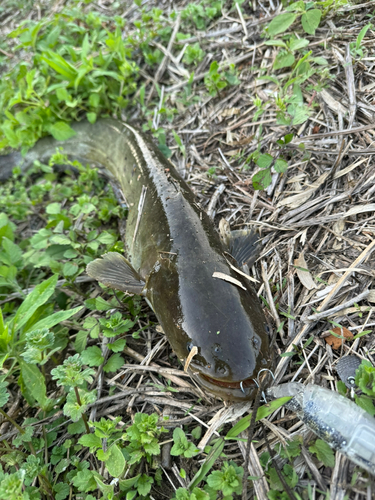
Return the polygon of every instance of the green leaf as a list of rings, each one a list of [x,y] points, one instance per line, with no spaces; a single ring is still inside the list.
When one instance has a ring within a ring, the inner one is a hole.
[[[62,271],[64,276],[72,276],[76,274],[79,270],[79,269],[78,265],[74,262],[66,262],[63,267]]]
[[[272,37],[273,36],[277,34],[285,32],[293,23],[297,17],[296,14],[290,13],[285,13],[278,16],[272,20],[267,29],[268,33],[268,35]]]
[[[48,130],[55,139],[59,141],[63,141],[68,139],[76,135],[76,133],[67,123],[62,121],[59,121],[53,124],[52,124],[47,127]]]
[[[95,299],[89,299],[84,302],[85,306],[89,309],[91,310],[106,311],[114,307],[111,304],[100,297],[99,297]]]
[[[110,349],[114,352],[122,352],[126,344],[126,343],[125,339],[117,339],[112,343],[108,343],[107,346]]]
[[[291,51],[295,51],[305,47],[309,45],[310,41],[304,38],[296,39],[298,38],[294,38],[289,41],[289,47]]]
[[[20,247],[11,241],[11,240],[4,236],[2,242],[2,246],[5,252],[5,256],[1,251],[0,258],[4,263],[9,265],[16,264],[22,262],[22,257],[23,253]]]
[[[257,165],[261,168],[266,168],[270,167],[273,161],[273,157],[271,155],[267,154],[263,154],[261,155],[260,155],[256,162]]]
[[[326,467],[334,467],[335,463],[335,459],[333,450],[329,446],[326,442],[320,439],[317,439],[314,445],[309,447],[309,451],[316,454],[318,460],[322,461]]]
[[[282,397],[284,398],[279,398],[272,401],[266,405],[261,406],[257,411],[256,422],[266,417],[275,411],[283,405],[292,399],[292,397]],[[251,419],[251,414],[249,414],[236,423],[230,431],[226,434],[226,439],[237,437],[238,435],[249,427]]]
[[[65,500],[68,496],[70,492],[70,488],[69,484],[60,482],[54,485],[53,490],[55,491],[56,495],[54,496],[56,500]]]
[[[224,439],[220,438],[211,449],[204,462],[189,484],[188,487],[190,490],[196,486],[205,478],[224,449],[225,443]]]
[[[121,355],[118,353],[111,356],[106,364],[103,369],[105,373],[117,371],[125,362]]]
[[[288,168],[288,163],[284,160],[281,158],[280,158],[276,160],[274,167],[276,172],[281,173],[285,172]]]
[[[86,115],[88,121],[92,124],[94,124],[95,123],[97,118],[97,114],[93,112],[88,112]]]
[[[47,247],[49,238],[52,236],[52,232],[48,229],[44,228],[40,230],[33,236],[32,237],[30,241],[33,248],[38,249],[43,249]]]
[[[153,483],[154,482],[152,478],[145,474],[141,474],[143,475],[138,479],[137,486],[137,490],[139,495],[146,496],[151,491],[151,487]]]
[[[21,370],[23,381],[28,390],[36,401],[37,401],[42,409],[46,409],[50,405],[52,401],[46,397],[46,386],[44,377],[37,366],[33,364],[28,364],[19,357],[19,363]]]
[[[286,52],[280,52],[276,57],[274,62],[273,69],[277,70],[282,68],[289,67],[293,65],[295,61],[295,58],[293,54]]]
[[[81,353],[82,362],[86,365],[91,366],[89,367],[95,366],[99,366],[104,362],[104,358],[102,355],[101,349],[97,346],[93,346],[89,347]]]
[[[35,311],[49,299],[54,292],[56,285],[58,277],[57,275],[53,275],[48,279],[37,285],[34,289],[26,298],[19,308],[13,320],[15,329],[19,329],[26,324],[29,319],[31,318]],[[49,328],[49,326],[43,326],[37,328]]]
[[[361,49],[360,48],[362,41],[366,34],[368,30],[369,29],[373,26],[371,25],[373,24],[369,23],[361,29],[361,30],[357,37],[356,44],[356,48],[359,49]]]
[[[83,309],[83,306],[79,306],[70,310],[63,311],[59,311],[41,320],[32,326],[33,331],[34,330],[46,328],[49,329],[58,324],[70,318]]]
[[[304,13],[301,18],[302,26],[306,33],[313,35],[315,34],[315,31],[318,27],[320,23],[322,12],[318,9],[311,9]]]
[[[254,189],[259,190],[265,189],[270,185],[272,180],[270,167],[266,169],[263,169],[253,176],[252,180]]]
[[[105,464],[109,473],[112,477],[120,477],[124,470],[126,464],[124,456],[119,447],[115,443],[109,449],[110,453],[109,458],[105,462]]]
[[[40,58],[44,61],[53,69],[59,74],[71,82],[76,78],[77,74],[77,70],[62,57],[58,54],[52,51],[48,51]]]
[[[55,215],[60,213],[61,211],[61,204],[56,202],[50,204],[46,207],[46,211],[48,214]]]
[[[102,447],[102,443],[101,439],[94,434],[85,434],[79,438],[78,442],[82,445],[89,448],[91,453],[96,449]]]
[[[375,411],[374,400],[371,398],[367,396],[362,395],[360,396],[356,396],[355,394],[355,403],[371,415],[375,417]]]
[[[67,396],[67,399],[63,409],[63,414],[71,418],[73,422],[77,422],[85,412],[89,404],[94,403],[96,399],[96,395],[95,392],[87,392],[82,389],[78,389],[81,402],[81,405],[78,403],[75,392],[72,388]]]
[[[72,481],[74,486],[80,491],[85,492],[92,491],[97,489],[97,485],[93,475],[92,471],[88,470],[82,470],[84,471],[79,471],[73,479]]]
[[[120,490],[125,492],[132,488],[137,482],[141,475],[142,474],[139,474],[131,478],[119,481]]]
[[[6,388],[8,384],[5,382],[0,382],[0,408],[4,406],[7,402],[9,398],[9,394]]]
[[[355,381],[356,385],[366,394],[369,396],[375,396],[375,369],[372,365],[368,360],[362,360],[361,365],[357,368],[356,372]]]
[[[284,48],[288,48],[287,47],[286,43],[281,40],[273,39],[275,40],[269,40],[264,42],[265,45],[270,46],[279,46]]]

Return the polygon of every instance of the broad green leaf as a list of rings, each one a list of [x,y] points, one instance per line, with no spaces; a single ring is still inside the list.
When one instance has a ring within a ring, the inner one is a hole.
[[[52,51],[49,51],[40,58],[47,63],[54,70],[65,78],[70,82],[71,82],[76,78],[77,74],[77,70],[60,55]]]
[[[113,484],[109,485],[105,484],[102,480],[103,479],[101,475],[95,471],[92,471],[93,477],[94,477],[96,482],[99,489],[103,494],[105,499],[111,498],[112,500],[113,496],[113,492],[114,486]]]
[[[372,416],[374,416],[375,415],[375,411],[374,400],[371,398],[367,396],[363,395],[359,396],[355,396],[355,401],[357,405],[366,411]]]
[[[86,365],[87,365],[91,367],[95,366],[99,366],[104,362],[104,358],[100,349],[98,346],[90,346],[85,350],[81,352],[82,362]]]
[[[65,483],[58,483],[54,485],[53,489],[56,494],[55,495],[55,500],[64,500],[68,497],[70,492],[70,488],[69,484]]]
[[[304,13],[301,18],[302,26],[306,33],[313,35],[315,34],[315,31],[318,27],[321,19],[322,13],[319,9],[311,9]]]
[[[253,176],[252,180],[254,189],[258,190],[262,190],[267,188],[271,183],[272,178],[270,168],[266,168],[268,169],[263,169]]]
[[[273,69],[277,70],[285,67],[289,67],[293,65],[295,61],[295,58],[293,54],[289,53],[281,53],[276,56],[273,67]]]
[[[63,141],[68,139],[76,135],[76,133],[67,123],[62,121],[59,121],[52,124],[47,127],[48,130],[55,139],[59,141]]]
[[[288,167],[288,163],[283,159],[282,158],[278,158],[275,163],[274,167],[276,172],[281,173],[285,172],[286,171]]]
[[[44,377],[37,366],[33,364],[29,364],[20,358],[18,359],[20,365],[22,374],[23,382],[33,397],[39,404],[42,409],[46,409],[52,401],[47,398],[46,393],[46,388],[45,381]]]
[[[85,330],[79,330],[77,334],[74,344],[74,348],[76,352],[80,353],[85,349],[89,332]]]
[[[79,444],[80,444],[86,447],[90,448],[90,451],[94,451],[94,449],[103,447],[102,446],[102,440],[94,434],[90,433],[92,434],[86,434],[80,437],[79,441],[78,439]]]
[[[292,13],[285,13],[280,15],[273,19],[269,25],[267,30],[269,35],[271,37],[277,34],[285,32],[293,23],[297,17],[296,14]]]
[[[125,467],[125,459],[123,454],[117,445],[113,444],[110,448],[110,454],[109,458],[105,462],[105,464],[109,473],[112,477],[120,477]]]
[[[69,310],[63,311],[59,311],[41,320],[34,325],[32,325],[32,330],[35,330],[45,328],[49,329],[63,321],[65,321],[74,315],[78,312],[82,310],[83,306],[79,306]]]
[[[88,112],[86,115],[88,121],[92,124],[94,124],[95,123],[97,118],[97,114],[93,112]]]
[[[334,452],[326,442],[320,439],[317,439],[314,445],[310,446],[308,450],[312,453],[315,453],[318,459],[323,462],[326,467],[334,467],[335,463],[335,459]]]
[[[36,310],[48,300],[54,292],[58,278],[58,275],[53,275],[48,279],[37,285],[34,289],[26,298],[19,308],[15,316],[13,321],[15,329],[20,329],[29,320]],[[48,326],[42,326],[44,327],[49,328]]]
[[[125,492],[134,486],[138,480],[140,478],[141,474],[139,474],[129,479],[121,480],[119,482],[120,490]]]
[[[79,269],[78,265],[74,262],[66,262],[63,267],[62,271],[64,276],[72,276],[77,273]]]
[[[49,238],[52,236],[52,232],[48,229],[44,228],[40,230],[31,238],[31,244],[33,248],[38,249],[42,249],[47,247]]]
[[[265,41],[264,44],[270,46],[278,46],[282,47],[287,48],[287,47],[286,43],[281,40],[267,40],[269,41]]]
[[[300,39],[294,38],[289,41],[289,46],[290,50],[295,51],[305,47],[308,45],[309,45],[309,40],[302,38]]]
[[[119,353],[118,353],[111,356],[106,364],[102,370],[106,373],[110,372],[114,372],[118,369],[124,364],[124,360]]]
[[[266,168],[270,167],[273,161],[273,157],[271,155],[267,154],[261,154],[256,162],[256,164],[261,168]]]

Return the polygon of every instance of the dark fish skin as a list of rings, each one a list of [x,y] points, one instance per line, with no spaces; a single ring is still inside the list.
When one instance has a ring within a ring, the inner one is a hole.
[[[257,377],[259,370],[272,367],[265,318],[257,296],[246,278],[235,272],[228,263],[220,237],[208,216],[195,202],[194,195],[190,188],[150,139],[136,128],[113,119],[102,119],[93,125],[85,122],[73,125],[76,135],[67,141],[59,142],[49,138],[42,139],[27,153],[23,168],[36,159],[47,160],[59,145],[69,157],[93,164],[102,169],[119,184],[129,209],[125,240],[126,257],[146,283],[143,293],[154,311],[173,349],[180,360],[184,363],[192,346],[198,347],[198,353],[192,359],[189,369],[193,377],[209,392],[228,400],[237,401],[255,398],[256,384],[249,380]],[[214,277],[215,272],[223,273],[242,283],[242,287]],[[144,196],[143,208],[139,211],[139,201]]]

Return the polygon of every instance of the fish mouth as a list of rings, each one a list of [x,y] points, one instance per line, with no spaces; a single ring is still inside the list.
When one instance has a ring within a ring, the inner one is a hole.
[[[243,389],[251,387],[257,387],[257,385],[254,379],[253,378],[249,378],[242,381],[234,382],[228,382],[210,377],[204,374],[200,374],[202,378],[206,380],[211,384],[221,387],[231,389]]]
[[[241,381],[228,382],[210,377],[205,374],[194,372],[196,373],[191,373],[192,378],[196,380],[200,387],[209,395],[213,395],[222,398],[224,401],[235,402],[247,401],[255,399],[257,392],[258,386],[253,378],[248,378]]]

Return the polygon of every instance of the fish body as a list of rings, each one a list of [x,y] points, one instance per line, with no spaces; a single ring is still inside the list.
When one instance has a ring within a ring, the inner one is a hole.
[[[42,161],[52,155],[58,146],[63,146],[64,153],[73,158],[96,165],[119,184],[129,210],[126,224],[125,251],[127,261],[118,254],[108,254],[88,266],[88,274],[114,288],[142,294],[154,311],[174,351],[184,364],[192,349],[196,348],[189,362],[190,373],[209,392],[228,400],[252,399],[256,392],[255,379],[261,369],[268,369],[272,365],[265,318],[257,296],[247,278],[236,272],[222,240],[208,216],[195,202],[194,194],[172,165],[146,135],[130,125],[111,119],[103,119],[94,124],[82,123],[72,125],[77,135],[61,143],[50,138],[41,139],[26,155],[26,164],[38,158]]]

